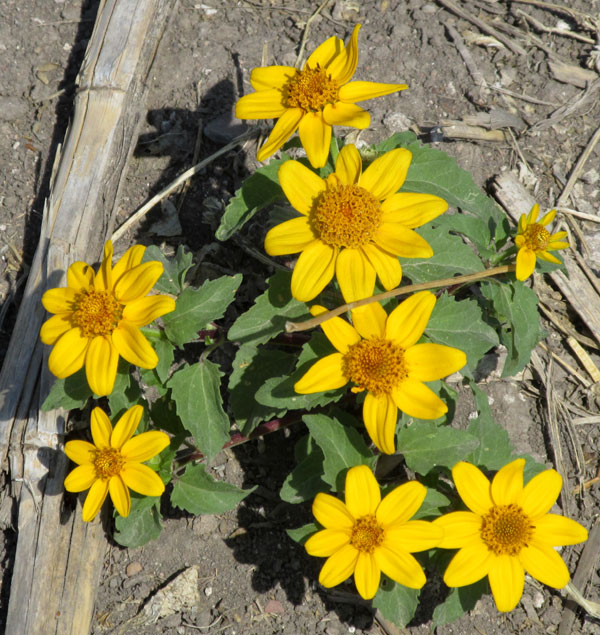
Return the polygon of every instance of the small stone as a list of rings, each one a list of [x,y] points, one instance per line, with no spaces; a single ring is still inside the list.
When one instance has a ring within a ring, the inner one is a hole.
[[[133,576],[138,574],[142,571],[142,567],[143,568],[141,563],[136,561],[137,562],[132,562],[128,565],[126,569],[126,573],[127,577],[131,578]]]
[[[205,588],[204,591],[206,597],[210,597],[211,596],[213,592],[213,588],[210,586],[209,586]]]
[[[265,606],[264,611],[266,613],[284,614],[285,610],[281,602],[277,601],[278,600],[270,599]]]

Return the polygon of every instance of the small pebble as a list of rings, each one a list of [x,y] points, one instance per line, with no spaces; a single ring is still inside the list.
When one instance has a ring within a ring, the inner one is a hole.
[[[136,562],[132,562],[127,566],[126,571],[126,575],[129,577],[136,575],[142,571],[142,565],[140,562],[134,561]]]

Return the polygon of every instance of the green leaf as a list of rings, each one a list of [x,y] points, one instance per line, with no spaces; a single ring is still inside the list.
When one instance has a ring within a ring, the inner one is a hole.
[[[115,519],[115,532],[113,537],[117,543],[125,547],[136,548],[158,538],[162,530],[160,510],[160,497],[144,497],[132,492],[130,514],[126,517],[117,515]]]
[[[409,426],[399,430],[397,446],[399,451],[403,454],[409,468],[423,475],[427,474],[433,468],[439,466],[451,468],[476,448],[479,443],[475,437],[463,430],[459,430],[445,426],[437,427],[434,422],[418,421]]]
[[[229,405],[234,415],[235,420],[243,435],[247,436],[258,424],[270,418],[282,416],[286,410],[262,405],[256,401],[255,396],[258,389],[271,377],[278,376],[283,372],[288,373],[293,369],[296,360],[292,355],[280,350],[258,348],[252,344],[246,344],[239,349],[233,362],[233,370],[229,378]]]
[[[150,417],[156,427],[166,431],[176,437],[187,436],[186,430],[177,414],[175,402],[171,399],[170,394],[162,396],[153,403],[150,410]]]
[[[215,280],[206,281],[199,289],[187,288],[183,290],[177,301],[175,310],[163,317],[166,336],[181,349],[185,343],[196,340],[198,331],[212,321],[221,318],[229,305],[234,299],[234,295],[242,280],[241,273],[234,276],[223,276]]]
[[[457,232],[462,234],[473,242],[479,252],[480,256],[488,258],[492,256],[495,252],[495,247],[491,243],[491,237],[489,225],[481,218],[468,213],[448,213],[448,212],[435,219],[436,226],[443,227],[446,231]]]
[[[406,147],[417,142],[417,138],[414,132],[408,131],[400,133],[395,133],[383,141],[371,147],[369,150],[377,156],[381,155],[391,150],[402,147]]]
[[[119,360],[118,371],[112,393],[108,397],[109,404],[112,418],[116,420],[116,418],[121,416],[126,410],[137,404],[144,405],[147,403],[142,398],[142,393],[138,383],[131,374],[131,365],[122,358]]]
[[[159,396],[163,396],[167,393],[168,389],[159,377],[155,369],[139,369],[140,376],[144,384],[148,387],[154,388],[157,392]]]
[[[243,490],[227,482],[215,481],[212,476],[207,473],[204,464],[193,465],[189,463],[183,476],[175,482],[171,496],[171,503],[179,508],[195,515],[204,514],[219,514],[234,508],[247,496],[254,491],[255,487]]]
[[[183,425],[192,435],[199,450],[209,459],[218,454],[229,439],[230,421],[223,409],[220,391],[220,378],[222,374],[217,365],[207,360],[190,366],[186,366],[174,373],[167,385],[172,389],[172,397],[176,404],[177,413]]]
[[[311,317],[305,304],[292,298],[290,288],[291,272],[279,271],[268,280],[268,289],[260,296],[256,300],[254,305],[237,319],[228,332],[228,340],[246,343],[251,342],[257,345],[268,341],[278,334],[285,331],[285,321]]]
[[[481,309],[475,300],[471,298],[459,301],[445,292],[437,301],[426,329],[426,334],[432,341],[457,348],[465,352],[469,369],[473,371],[485,353],[496,346],[499,342],[497,332],[483,320]]]
[[[427,493],[423,503],[412,519],[429,519],[442,515],[442,510],[450,505],[451,500],[435,489],[427,488]]]
[[[375,458],[367,446],[363,438],[356,429],[343,425],[338,419],[328,417],[322,414],[306,415],[302,419],[307,426],[312,437],[323,452],[324,457],[323,466],[323,480],[335,491],[342,491],[347,470],[352,467],[363,464],[373,467]]]
[[[83,408],[86,404],[88,400],[93,394],[88,384],[85,373],[85,369],[83,368],[74,374],[64,379],[56,379],[52,387],[41,408],[45,412],[58,408],[62,408],[66,410],[71,410],[77,408]]]
[[[482,595],[488,591],[487,577],[475,583],[464,587],[451,589],[448,595],[443,602],[435,607],[433,614],[433,625],[436,627],[451,623],[458,619],[465,613],[473,609]]]
[[[165,384],[169,376],[169,372],[174,359],[174,345],[164,337],[161,337],[153,342],[155,350],[158,356],[159,360],[158,364],[155,369],[158,378]]]
[[[215,233],[217,239],[223,241],[228,239],[238,231],[258,211],[280,199],[286,199],[279,184],[277,172],[280,166],[291,157],[283,153],[281,160],[272,160],[265,166],[258,168],[251,176],[246,179],[230,201],[223,214],[220,224]]]
[[[314,523],[309,523],[301,527],[293,529],[287,529],[286,532],[289,537],[296,542],[302,545],[304,545],[310,536],[320,530],[320,527]]]
[[[146,250],[142,262],[159,261],[163,263],[164,269],[163,273],[153,288],[159,292],[177,295],[183,290],[186,273],[192,267],[193,261],[193,254],[180,245],[174,258],[170,259],[166,257],[161,249],[157,246],[151,245]]]
[[[330,490],[322,478],[324,457],[321,449],[308,436],[300,439],[296,445],[296,466],[284,481],[280,491],[280,498],[286,502],[296,504],[314,498],[318,492]]]
[[[414,589],[410,589],[392,581],[386,576],[382,575],[382,586],[378,591],[372,602],[373,609],[378,609],[385,618],[400,627],[403,627],[411,621],[415,614],[418,605],[418,601],[420,590]]]

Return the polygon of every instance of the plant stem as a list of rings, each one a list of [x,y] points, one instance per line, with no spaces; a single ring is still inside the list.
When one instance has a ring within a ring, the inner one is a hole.
[[[480,272],[422,283],[400,287],[366,298],[345,304],[311,319],[301,322],[286,322],[285,329],[288,333],[306,330],[313,328],[325,321],[352,309],[367,305],[373,302],[379,301],[424,290],[473,282],[484,278],[516,271],[516,265],[511,264],[490,268]]]

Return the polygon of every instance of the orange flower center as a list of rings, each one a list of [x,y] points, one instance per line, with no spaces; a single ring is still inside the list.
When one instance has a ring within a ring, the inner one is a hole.
[[[75,325],[81,329],[83,337],[91,337],[109,335],[117,326],[122,317],[123,307],[109,291],[98,291],[93,288],[79,293],[75,300],[75,306],[72,318]]]
[[[363,340],[351,346],[342,359],[342,372],[348,379],[357,384],[357,388],[353,388],[354,393],[365,390],[377,396],[388,393],[408,376],[404,358],[404,350],[390,340],[383,338],[375,338],[368,340]]]
[[[529,518],[518,505],[514,504],[494,506],[487,514],[483,516],[481,528],[481,537],[491,551],[498,555],[518,556],[522,548],[527,547],[532,536],[534,527]]]
[[[306,112],[319,112],[329,103],[335,103],[338,99],[338,89],[337,85],[326,71],[318,65],[313,69],[307,66],[288,81],[283,88],[284,104],[287,108],[300,108]]]
[[[372,553],[376,547],[380,546],[384,538],[384,530],[378,523],[374,515],[370,514],[357,519],[354,524],[351,531],[350,543],[359,551],[365,553]]]
[[[105,480],[118,475],[121,471],[125,461],[119,450],[112,448],[106,448],[108,449],[97,450],[93,464],[96,472],[97,478]]]
[[[380,224],[381,216],[381,205],[369,191],[357,185],[337,185],[326,189],[317,199],[309,217],[313,230],[325,244],[335,247],[346,247],[355,248],[369,243],[373,238]]]
[[[529,249],[536,252],[543,251],[547,249],[551,236],[549,232],[545,228],[545,227],[537,223],[534,223],[526,228],[523,234],[524,240],[524,246]]]

